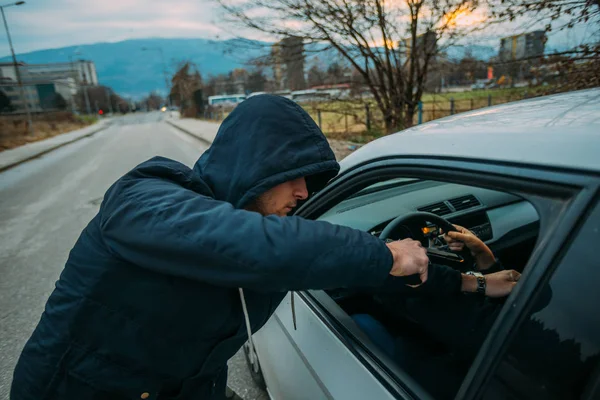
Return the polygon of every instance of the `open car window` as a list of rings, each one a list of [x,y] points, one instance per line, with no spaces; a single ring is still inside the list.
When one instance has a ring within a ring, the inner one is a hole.
[[[487,274],[506,268],[522,272],[537,242],[540,224],[538,213],[532,204],[516,195],[478,187],[420,179],[398,177],[371,185],[341,200],[317,219],[366,231],[373,235],[393,240],[411,237],[422,242],[429,250],[429,257],[437,271],[477,271],[476,260],[468,249],[454,250],[449,247],[439,226],[426,219],[410,219],[417,213],[431,213],[470,230],[490,247],[499,262],[482,273]],[[450,293],[446,290],[388,292],[369,289],[361,290],[335,289],[326,292],[348,317],[348,329],[360,332],[357,337],[370,341],[385,357],[381,362],[394,364],[391,371],[402,371],[435,398],[454,398],[488,332],[502,309],[506,298],[492,299],[476,294],[462,294],[460,290]],[[393,230],[385,229],[398,220],[402,222]],[[434,283],[441,275],[430,274],[430,283]],[[399,374],[397,380],[404,381]]]

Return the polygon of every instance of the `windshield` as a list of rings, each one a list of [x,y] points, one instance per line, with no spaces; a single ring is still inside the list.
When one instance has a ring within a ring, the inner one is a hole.
[[[375,183],[364,188],[349,198],[358,197],[364,195],[376,192],[410,184],[421,181],[419,179],[413,178],[398,178]]]

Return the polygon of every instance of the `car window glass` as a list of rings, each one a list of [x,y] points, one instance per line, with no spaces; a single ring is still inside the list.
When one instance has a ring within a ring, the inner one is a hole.
[[[376,236],[395,240],[410,237],[421,241],[428,249],[431,263],[429,282],[416,290],[392,279],[389,286],[355,291],[331,290],[327,293],[350,316],[357,327],[402,370],[407,373],[435,398],[448,398],[454,396],[489,330],[503,306],[506,298],[492,299],[476,294],[460,293],[461,273],[479,269],[469,249],[458,250],[450,248],[444,239],[439,225],[428,220],[415,220],[411,217],[418,212],[432,213],[467,229],[486,243],[500,262],[481,272],[488,274],[506,269],[523,270],[536,243],[539,229],[539,215],[530,203],[515,195],[471,186],[409,178],[394,178],[363,189],[362,194],[349,196],[317,219],[367,231]],[[402,218],[396,229],[390,231],[391,222]]]
[[[511,398],[524,399],[538,398],[553,399],[579,399],[584,392],[593,371],[600,366],[600,313],[598,309],[600,302],[600,292],[597,287],[600,282],[600,272],[595,245],[600,241],[600,207],[598,207],[588,216],[580,232],[550,280],[543,288],[536,301],[533,311],[520,327],[510,347],[498,368],[485,396],[486,399],[506,398],[509,393]]]
[[[412,178],[397,178],[383,181],[372,184],[361,190],[354,196],[358,196],[362,194],[375,192],[380,190],[403,185],[419,181],[418,179]]]

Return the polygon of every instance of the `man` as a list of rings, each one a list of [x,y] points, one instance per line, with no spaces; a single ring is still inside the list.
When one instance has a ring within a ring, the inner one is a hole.
[[[228,361],[248,338],[237,287],[244,288],[252,332],[260,329],[289,290],[382,285],[388,276],[418,275],[426,282],[428,262],[425,251],[416,241],[408,240],[387,244],[365,232],[285,215],[339,172],[339,167],[323,134],[307,114],[293,102],[278,96],[260,95],[241,103],[222,124],[214,142],[191,169],[165,157],[148,160],[119,179],[107,192],[99,210],[75,244],[38,325],[24,349],[14,374],[11,396],[12,400],[39,399],[212,399],[224,397]]]

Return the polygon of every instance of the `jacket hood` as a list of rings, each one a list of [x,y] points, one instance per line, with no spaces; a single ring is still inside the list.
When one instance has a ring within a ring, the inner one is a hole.
[[[304,110],[291,100],[276,95],[257,95],[241,103],[223,122],[211,146],[199,159],[194,166],[194,173],[210,187],[216,199],[229,202],[237,208],[244,208],[262,193],[281,183],[301,177],[306,177],[309,194],[320,190],[340,170],[334,154],[321,130]]]

